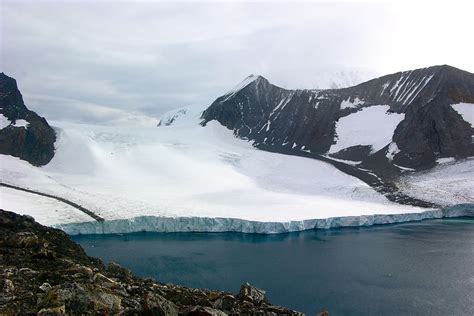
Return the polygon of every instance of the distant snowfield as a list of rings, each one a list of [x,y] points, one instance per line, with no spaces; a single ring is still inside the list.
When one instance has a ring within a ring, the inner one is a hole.
[[[58,135],[56,155],[48,165],[38,168],[11,156],[0,155],[0,167],[1,181],[7,183],[63,197],[84,206],[108,221],[126,219],[134,220],[146,216],[165,218],[211,218],[238,219],[248,221],[286,223],[294,221],[377,214],[395,214],[420,213],[427,209],[399,205],[391,202],[358,179],[342,173],[331,165],[317,160],[271,153],[255,149],[249,142],[235,138],[232,132],[212,121],[205,127],[198,126],[198,115],[187,115],[191,118],[181,118],[174,124],[168,127],[142,126],[97,126],[54,121],[50,124],[56,128]],[[31,215],[43,224],[52,225],[93,221],[90,217],[56,201],[51,201],[33,194],[0,188],[0,208],[10,209],[19,213]],[[225,230],[227,224],[219,223],[207,229],[214,232],[217,225],[224,225],[218,229]],[[295,230],[308,228],[298,226]]]

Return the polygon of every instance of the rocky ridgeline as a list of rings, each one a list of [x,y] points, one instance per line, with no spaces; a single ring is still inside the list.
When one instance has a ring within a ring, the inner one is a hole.
[[[99,259],[88,257],[82,248],[71,240],[63,231],[46,227],[37,223],[30,217],[0,210],[0,314],[74,315],[79,314],[174,315],[304,315],[295,311],[272,305],[266,300],[264,291],[254,287],[247,283],[242,285],[239,294],[235,295],[226,292],[203,289],[194,289],[168,284],[162,284],[151,279],[144,279],[133,276],[130,271],[114,263],[105,266]]]
[[[390,159],[386,155],[389,149],[390,143],[373,154],[369,145],[361,144],[345,148],[330,155],[336,158],[361,162],[359,166],[376,171],[380,176],[385,177],[390,170],[401,173],[393,164],[420,170],[428,169],[434,166],[437,158],[448,157],[462,158],[474,155],[473,132],[471,126],[450,105],[462,102],[474,103],[474,74],[446,65],[442,65],[391,74],[362,83],[356,86],[342,89],[312,90],[288,90],[272,84],[266,79],[260,76],[249,76],[240,86],[215,100],[202,114],[202,126],[214,120],[233,131],[236,136],[252,141],[255,147],[268,151],[307,157],[308,151],[315,155],[327,154],[333,144],[337,142],[336,123],[341,119],[371,106],[389,105],[389,113],[404,114],[404,119],[397,125],[391,140],[397,144],[397,150]],[[369,124],[372,122],[360,122],[360,124]]]

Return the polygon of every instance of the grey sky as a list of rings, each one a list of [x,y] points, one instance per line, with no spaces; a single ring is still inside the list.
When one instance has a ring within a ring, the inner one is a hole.
[[[473,72],[474,68],[471,14],[474,10],[469,3],[446,6],[427,4],[413,5],[413,2],[385,3],[314,3],[289,1],[276,3],[262,2],[228,2],[224,3],[198,2],[103,1],[98,4],[91,1],[1,1],[0,70],[17,79],[27,104],[41,114],[53,119],[63,118],[90,121],[104,121],[122,115],[122,111],[136,111],[156,115],[170,109],[190,105],[207,105],[251,73],[263,75],[276,84],[290,88],[324,87],[335,72],[346,71],[367,80],[373,74],[377,75],[438,64],[449,64]]]

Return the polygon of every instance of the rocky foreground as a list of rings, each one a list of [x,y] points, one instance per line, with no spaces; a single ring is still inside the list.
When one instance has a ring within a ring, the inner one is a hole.
[[[303,315],[302,313],[272,305],[265,299],[265,291],[256,288],[247,283],[242,285],[239,294],[235,295],[226,292],[187,288],[169,284],[162,284],[153,280],[134,277],[130,271],[114,263],[105,266],[99,259],[88,257],[80,246],[70,240],[67,234],[60,230],[45,227],[36,222],[30,217],[0,210],[0,315],[21,314],[55,315],[74,314],[178,315]]]

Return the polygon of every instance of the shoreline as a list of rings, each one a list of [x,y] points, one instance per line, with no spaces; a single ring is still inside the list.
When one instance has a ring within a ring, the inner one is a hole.
[[[429,210],[417,213],[391,214],[381,214],[339,217],[282,222],[263,222],[232,218],[188,217],[176,217],[142,216],[126,219],[121,219],[99,222],[98,221],[52,225],[52,227],[60,229],[70,235],[107,234],[123,234],[141,232],[177,233],[182,232],[230,232],[260,234],[274,234],[295,232],[316,229],[326,229],[350,227],[361,227],[412,222],[430,219],[465,217],[474,217],[474,203],[449,206],[442,209]]]

